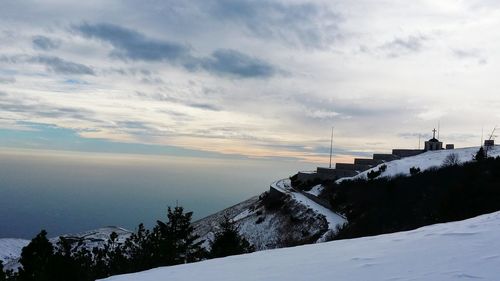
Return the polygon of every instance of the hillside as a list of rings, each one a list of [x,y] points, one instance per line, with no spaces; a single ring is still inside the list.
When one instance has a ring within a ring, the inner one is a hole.
[[[233,220],[239,228],[239,232],[258,250],[270,249],[324,241],[326,236],[335,231],[337,226],[341,225],[345,222],[344,218],[308,198],[299,192],[292,189],[288,178],[276,182],[271,185],[274,189],[281,193],[272,198],[268,192],[231,207],[193,223],[197,234],[206,242],[204,246],[208,246],[208,242],[213,238],[214,234],[218,229],[218,224],[225,216]]]
[[[106,243],[112,232],[116,232],[118,235],[118,242],[122,243],[132,232],[122,228],[110,226],[74,234],[61,235],[70,241],[75,245],[79,242],[83,243],[84,247],[90,250],[95,247],[100,247]],[[20,265],[18,261],[21,254],[22,248],[29,244],[30,240],[22,239],[0,238],[0,260],[4,262],[5,269],[9,270],[10,269],[16,270]],[[54,237],[49,240],[56,246],[60,237]]]
[[[433,167],[441,167],[447,156],[451,154],[456,154],[461,163],[472,161],[474,156],[480,147],[469,147],[467,148],[460,148],[449,150],[428,151],[418,155],[384,163],[387,167],[385,171],[381,173],[381,177],[390,177],[398,175],[410,175],[409,169],[413,167],[418,167],[423,171]],[[353,177],[348,177],[340,179],[337,182],[362,178],[367,178],[368,173],[373,170],[378,170],[381,165],[378,166],[363,172]],[[493,157],[500,156],[500,151],[499,146],[493,146],[488,152],[488,156]]]
[[[160,268],[133,274],[112,277],[104,280],[111,281],[155,281],[159,280],[194,281],[210,280],[225,281],[241,280],[264,281],[271,280],[275,281],[312,280],[318,281],[343,280],[416,280],[437,281],[478,279],[483,280],[498,280],[500,257],[500,240],[498,236],[500,229],[500,211],[463,221],[429,226],[411,231],[378,236],[339,241],[281,249],[264,251],[243,255],[205,261],[191,264]]]

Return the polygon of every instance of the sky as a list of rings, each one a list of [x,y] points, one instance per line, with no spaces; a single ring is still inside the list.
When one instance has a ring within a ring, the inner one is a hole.
[[[328,162],[330,131],[334,126],[334,160],[340,161],[397,148],[417,148],[419,136],[427,139],[439,122],[441,140],[459,147],[479,145],[483,127],[485,132],[490,132],[500,119],[497,69],[500,65],[500,3],[491,0],[349,1],[258,1],[242,0],[144,1],[110,0],[64,1],[60,0],[28,1],[1,0],[0,13],[0,147],[16,148],[181,155],[208,157],[237,157],[287,159],[311,162]]]

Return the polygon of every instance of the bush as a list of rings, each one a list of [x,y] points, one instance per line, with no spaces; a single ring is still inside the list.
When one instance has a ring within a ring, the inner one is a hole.
[[[449,166],[422,171],[410,177],[400,176],[368,180],[361,179],[342,182],[329,188],[330,203],[334,211],[345,215],[350,223],[340,230],[335,239],[352,238],[408,230],[431,224],[460,220],[500,210],[500,159],[489,158],[479,162],[468,162],[461,165]],[[413,167],[414,172],[419,168]]]
[[[371,171],[367,173],[367,175],[368,179],[372,180],[376,178],[381,175],[382,172],[380,170],[374,171],[376,170],[371,170]]]
[[[450,153],[452,154],[447,155],[443,162],[443,166],[452,166],[459,165],[460,163],[459,155],[455,153]]]
[[[418,167],[411,167],[409,170],[411,176],[412,174],[412,176],[417,174],[421,172],[421,169]]]
[[[214,240],[210,242],[211,248],[210,255],[212,258],[223,257],[231,255],[235,255],[253,252],[255,249],[244,237],[239,234],[238,229],[234,223],[228,218],[224,216],[224,220],[220,224],[221,229],[215,236]]]
[[[480,148],[475,155],[474,158],[475,161],[482,161],[486,159],[487,158],[486,153],[483,147],[481,146]]]

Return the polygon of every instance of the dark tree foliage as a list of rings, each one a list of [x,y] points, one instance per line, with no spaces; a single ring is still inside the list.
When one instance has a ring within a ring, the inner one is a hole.
[[[379,170],[381,173],[386,171],[387,167],[387,166],[388,165],[384,164],[380,166],[379,169]]]
[[[380,170],[371,170],[371,171],[367,173],[367,176],[369,180],[373,180],[379,176],[381,175],[382,171]]]
[[[167,215],[168,221],[166,222],[158,221],[151,234],[152,248],[152,261],[155,266],[159,266],[172,265],[196,261],[202,258],[204,254],[204,252],[201,247],[202,241],[195,242],[199,237],[194,234],[194,229],[191,224],[192,212],[184,213],[182,207],[176,207],[172,210],[169,206]]]
[[[411,167],[409,170],[411,176],[412,174],[412,176],[417,174],[421,172],[421,169],[418,167]]]
[[[4,271],[3,263],[0,259],[0,281],[5,281],[7,277],[6,278],[6,273]]]
[[[474,160],[478,161],[482,161],[486,159],[487,157],[486,153],[483,147],[481,146],[479,150],[477,152],[474,157]]]
[[[54,248],[52,243],[46,238],[47,232],[43,229],[36,237],[32,239],[30,244],[22,249],[20,260],[19,260],[23,268],[19,270],[19,280],[26,281],[51,281],[53,276],[53,260]]]
[[[55,247],[47,238],[47,232],[43,230],[33,239],[29,245],[23,248],[20,261],[22,268],[16,273],[7,274],[7,279],[2,269],[0,275],[0,281],[90,281],[107,277],[112,275],[135,272],[161,266],[197,261],[207,257],[206,251],[201,248],[202,241],[195,242],[199,237],[195,235],[191,222],[192,212],[184,213],[182,206],[172,209],[168,207],[168,222],[158,221],[156,226],[151,231],[144,228],[143,224],[139,225],[137,232],[132,234],[126,241],[118,241],[118,236],[115,232],[111,233],[107,242],[100,247],[96,247],[91,250],[85,248],[83,241],[77,242],[61,237]]]
[[[210,244],[211,246],[210,257],[215,258],[241,254],[248,253],[255,251],[255,249],[244,237],[239,234],[237,226],[228,218],[224,216],[224,220],[220,224],[220,231],[215,234],[215,238]]]
[[[481,161],[472,162],[423,171],[410,177],[403,176],[391,178],[383,178],[371,180],[364,180],[344,181],[339,184],[330,185],[326,188],[332,208],[337,212],[344,214],[350,222],[337,235],[336,239],[359,237],[413,229],[426,225],[465,219],[479,215],[500,210],[500,158],[489,158]]]

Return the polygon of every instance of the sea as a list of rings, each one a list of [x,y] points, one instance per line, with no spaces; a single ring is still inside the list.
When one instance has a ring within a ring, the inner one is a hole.
[[[266,191],[273,181],[291,176],[299,170],[310,170],[314,168],[313,164],[287,159],[251,159],[239,157],[188,157],[161,155],[138,155],[103,153],[20,150],[0,150],[0,238],[31,238],[44,229],[48,232],[50,237],[80,232],[107,226],[117,226],[132,230],[136,229],[140,222],[151,228],[159,220],[166,220],[167,207],[182,206],[186,211],[193,212],[193,220],[199,219]]]

